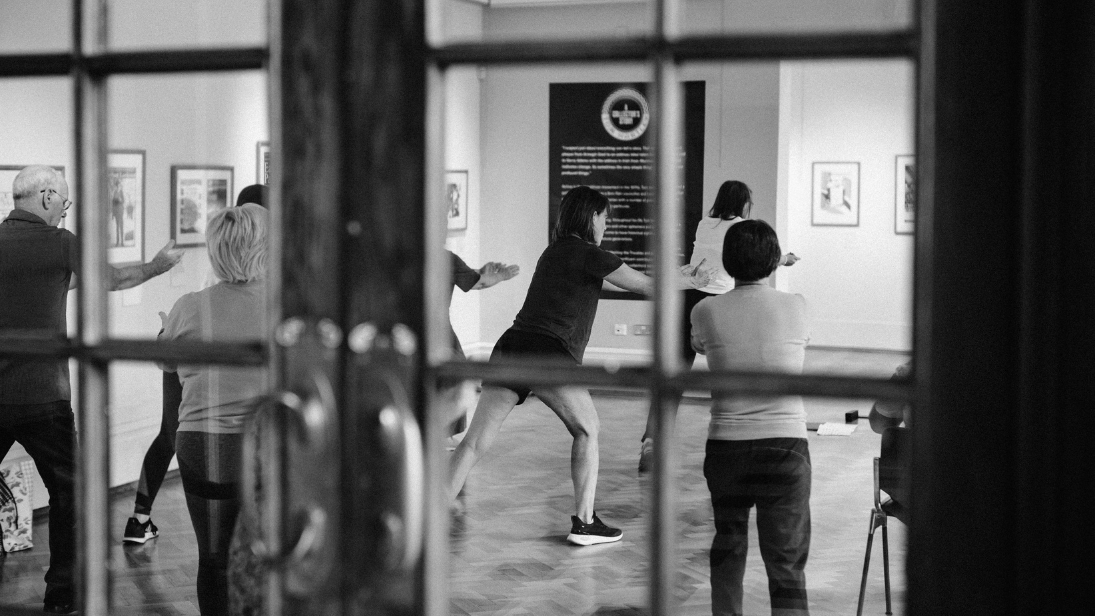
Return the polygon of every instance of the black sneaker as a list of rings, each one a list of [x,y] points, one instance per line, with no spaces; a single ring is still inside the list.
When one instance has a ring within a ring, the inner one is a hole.
[[[652,471],[654,466],[654,444],[653,439],[648,438],[648,439],[643,440],[640,452],[638,471],[641,473]]]
[[[142,544],[148,540],[158,536],[158,528],[152,523],[151,519],[142,524],[134,517],[130,517],[127,522],[123,536],[123,542]]]
[[[594,511],[592,518],[592,522],[587,524],[582,522],[577,516],[572,516],[572,530],[566,539],[572,543],[585,546],[619,541],[622,537],[622,530],[604,525]]]

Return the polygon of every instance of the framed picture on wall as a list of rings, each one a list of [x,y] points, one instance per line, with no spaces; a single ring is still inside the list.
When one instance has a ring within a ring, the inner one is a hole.
[[[813,175],[812,179],[811,222],[813,226],[858,226],[859,220],[860,166],[858,162],[816,162],[812,164]]]
[[[142,263],[144,259],[145,195],[145,150],[110,150],[108,154],[108,177],[107,190],[110,205],[108,251],[108,261],[112,264]]]
[[[20,171],[28,165],[0,165],[0,221],[6,219],[8,215],[14,209],[14,196],[12,192],[14,180]],[[64,166],[52,165],[53,168],[59,172],[63,176],[65,172]],[[65,227],[64,223],[66,219],[62,219],[61,227]]]
[[[914,232],[916,208],[916,182],[915,159],[914,155],[897,155],[895,159],[895,234],[910,234]]]
[[[445,172],[446,198],[448,230],[463,230],[467,228],[468,222],[468,198],[469,172],[465,170],[451,170]]]
[[[206,221],[211,214],[230,205],[234,194],[233,181],[233,166],[195,165],[172,165],[171,170],[171,237],[179,247],[205,246]]]
[[[268,141],[258,141],[256,148],[256,184],[269,185],[270,167],[270,146]]]

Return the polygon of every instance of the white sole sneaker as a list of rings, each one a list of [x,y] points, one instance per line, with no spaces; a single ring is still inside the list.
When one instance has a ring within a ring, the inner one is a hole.
[[[616,542],[622,539],[622,535],[610,537],[594,535],[574,534],[572,533],[567,536],[567,541],[580,546],[585,546]]]
[[[122,542],[126,543],[144,544],[150,539],[156,538],[159,534],[148,533],[143,537],[124,537]]]

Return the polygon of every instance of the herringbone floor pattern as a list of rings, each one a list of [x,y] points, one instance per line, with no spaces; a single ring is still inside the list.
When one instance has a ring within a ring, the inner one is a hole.
[[[574,504],[569,473],[570,438],[560,421],[541,403],[532,401],[516,409],[505,424],[493,448],[472,472],[465,490],[461,514],[454,517],[452,537],[452,613],[461,615],[588,614],[620,616],[647,613],[649,564],[649,478],[636,472],[638,448],[645,417],[645,401],[637,397],[599,395],[595,397],[602,424],[600,477],[597,500],[598,515],[607,523],[620,527],[625,534],[619,543],[583,548],[565,543]],[[855,614],[871,503],[871,459],[878,453],[879,437],[863,422],[851,437],[809,437],[813,467],[811,556],[806,570],[811,613],[818,616]],[[714,532],[709,497],[702,471],[707,405],[696,401],[685,401],[678,415],[680,451],[677,481],[677,613],[684,615],[710,614],[708,552]],[[749,567],[745,579],[745,614],[769,614],[767,583],[753,525],[751,529]],[[895,614],[904,614],[904,526],[891,522],[890,557]],[[866,614],[884,614],[881,537],[877,537],[864,609]],[[811,421],[842,420],[845,411],[858,408],[866,415],[869,402],[807,400]]]
[[[570,439],[562,423],[535,398],[512,412],[492,449],[471,473],[461,504],[462,513],[452,516],[451,613],[455,615],[570,615],[627,616],[647,613],[649,562],[649,478],[636,472],[638,449],[646,411],[646,400],[639,396],[602,393],[594,396],[601,420],[601,466],[596,509],[605,522],[623,528],[623,541],[603,546],[575,547],[565,542],[574,505],[569,470]],[[871,499],[871,460],[878,452],[879,438],[863,420],[851,437],[809,437],[813,469],[812,511],[813,533],[807,576],[811,613],[818,616],[855,614]],[[157,499],[154,516],[162,535],[144,546],[122,547],[119,537],[132,506],[132,491],[114,497],[114,518],[115,614],[197,615],[195,587],[197,554],[179,479],[169,478]],[[679,615],[710,614],[707,554],[714,531],[708,495],[701,471],[708,409],[702,401],[687,399],[679,411],[679,471],[676,482],[678,523],[675,592]],[[42,579],[48,559],[48,529],[43,518],[34,524],[35,549],[8,555],[0,560],[0,605],[41,606]],[[745,612],[752,615],[769,614],[767,584],[753,527],[751,531],[750,563],[745,579]],[[895,614],[904,614],[905,528],[895,520],[891,524],[890,556]],[[858,409],[865,415],[870,401],[806,400],[810,421],[842,421],[845,410]],[[902,359],[886,355],[827,356],[843,369],[858,360],[861,374],[886,377]],[[884,614],[881,545],[876,540],[867,590],[865,614]],[[812,352],[815,369],[827,372],[825,356]]]

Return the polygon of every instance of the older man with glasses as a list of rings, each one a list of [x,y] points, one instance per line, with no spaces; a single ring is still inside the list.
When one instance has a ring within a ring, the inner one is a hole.
[[[76,556],[75,519],[75,480],[76,438],[67,359],[55,357],[0,357],[0,460],[16,441],[21,443],[33,459],[50,496],[49,526],[50,566],[46,574],[45,611],[51,613],[72,613],[76,605],[74,570]],[[71,206],[68,187],[60,173],[47,166],[31,166],[22,170],[13,181],[14,209],[0,225],[0,334],[15,334],[22,339],[63,340],[67,335],[67,291],[75,287],[80,247],[74,234],[58,226]],[[170,270],[182,258],[182,250],[175,250],[171,241],[148,263],[112,268],[107,283],[110,290],[129,289]]]

